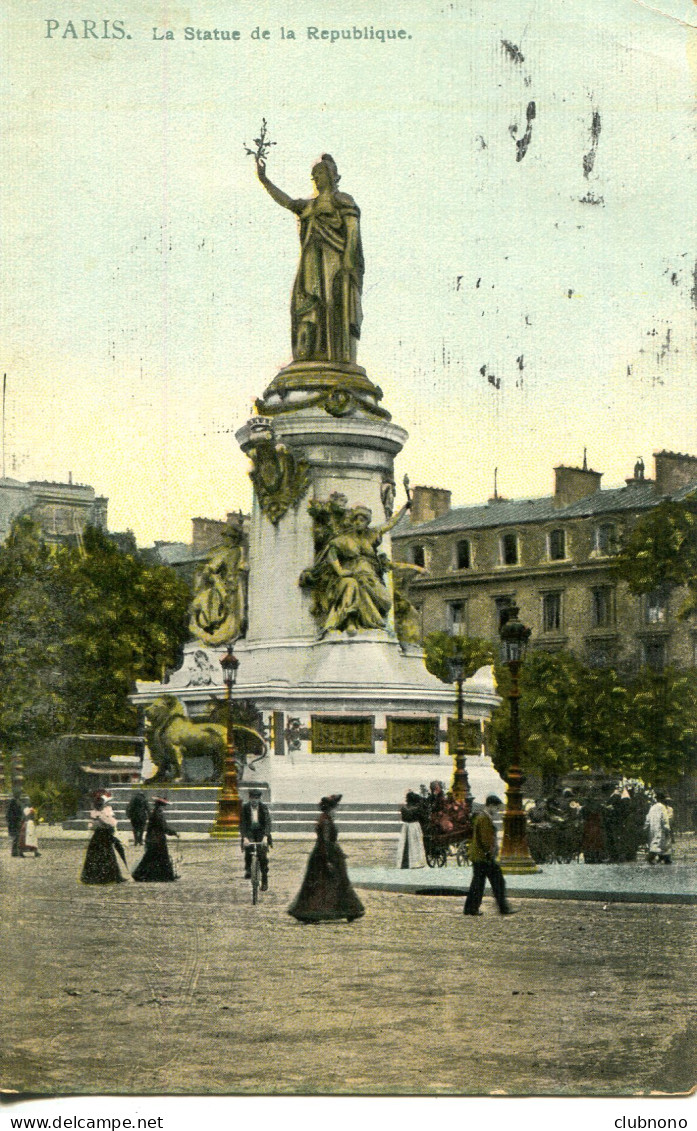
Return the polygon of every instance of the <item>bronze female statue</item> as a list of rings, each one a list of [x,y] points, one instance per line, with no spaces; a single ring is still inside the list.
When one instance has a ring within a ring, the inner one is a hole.
[[[314,566],[301,574],[300,585],[314,590],[313,613],[321,622],[320,636],[330,631],[345,631],[351,636],[360,630],[384,628],[393,599],[384,579],[391,566],[388,557],[378,549],[384,535],[395,526],[410,505],[406,505],[381,526],[371,527],[372,512],[367,508],[359,505],[343,512],[337,504],[327,527],[322,534]],[[329,504],[316,503],[314,509],[326,511]]]
[[[311,170],[317,193],[311,199],[293,199],[271,182],[266,175],[266,163],[263,156],[255,155],[258,178],[272,199],[298,216],[300,225],[300,259],[291,298],[291,333],[293,358],[297,361],[324,361],[339,364],[354,364],[362,317],[361,301],[364,267],[359,224],[360,212],[352,197],[338,191],[339,174],[333,158],[327,153]]]

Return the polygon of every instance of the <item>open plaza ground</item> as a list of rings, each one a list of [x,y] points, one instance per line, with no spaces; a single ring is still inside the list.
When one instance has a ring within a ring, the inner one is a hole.
[[[3,1089],[43,1095],[114,1094],[598,1095],[603,1096],[685,1093],[695,1084],[695,909],[694,905],[530,898],[513,900],[517,915],[501,918],[487,893],[481,918],[463,918],[461,897],[359,889],[367,914],[356,922],[300,925],[285,911],[301,880],[310,840],[279,840],[272,852],[271,888],[253,907],[237,846],[204,838],[181,840],[178,883],[84,887],[77,882],[87,839],[43,836],[41,858],[12,859],[7,840],[1,840],[2,996],[5,1016],[19,1021],[1,1028]],[[346,839],[343,844],[353,873],[392,866],[394,840]],[[693,837],[677,844],[675,871],[694,863]],[[131,867],[141,851],[128,844]]]

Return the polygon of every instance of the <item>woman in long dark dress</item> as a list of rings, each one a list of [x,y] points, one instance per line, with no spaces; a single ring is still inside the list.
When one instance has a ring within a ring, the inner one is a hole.
[[[341,799],[341,795],[330,795],[319,802],[320,814],[316,827],[316,842],[309,857],[304,878],[299,892],[287,912],[300,921],[305,923],[345,919],[350,922],[364,914],[364,907],[352,887],[348,876],[345,855],[337,843],[337,830],[331,813]]]
[[[93,795],[93,808],[90,813],[93,835],[88,845],[80,879],[83,884],[105,884],[125,882],[125,878],[122,874],[116,856],[117,852],[126,865],[125,850],[115,834],[117,823],[110,803],[112,794],[100,792]]]
[[[179,837],[178,833],[166,823],[163,807],[168,804],[167,799],[155,798],[145,835],[145,854],[133,872],[134,880],[142,882],[173,882],[176,877],[167,846],[167,836]]]

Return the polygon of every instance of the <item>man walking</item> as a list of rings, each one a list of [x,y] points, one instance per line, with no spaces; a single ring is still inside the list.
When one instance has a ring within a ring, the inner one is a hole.
[[[268,848],[272,845],[270,812],[267,806],[261,801],[262,791],[255,788],[249,790],[249,800],[242,805],[240,819],[240,829],[241,847],[245,853],[245,878],[250,878],[253,849],[252,845],[256,843],[261,875],[261,891],[268,890]]]
[[[464,915],[481,915],[480,907],[484,893],[485,883],[488,878],[500,913],[505,915],[514,913],[507,903],[504,877],[500,867],[496,861],[497,844],[496,833],[493,821],[503,803],[498,796],[492,794],[486,797],[485,810],[475,817],[473,825],[473,835],[469,853],[473,868],[473,876],[464,906]]]

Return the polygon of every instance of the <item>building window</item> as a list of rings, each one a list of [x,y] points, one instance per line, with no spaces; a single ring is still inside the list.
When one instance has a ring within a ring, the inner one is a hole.
[[[610,586],[600,586],[592,590],[592,628],[605,628],[613,626],[615,621],[614,589]]]
[[[562,529],[557,529],[550,532],[549,537],[549,559],[555,561],[564,560],[566,557],[566,532]]]
[[[466,606],[467,602],[463,600],[447,602],[446,609],[447,631],[453,635],[467,635],[466,616]]]
[[[665,641],[661,640],[647,640],[642,643],[643,661],[645,665],[655,671],[661,671],[665,668],[666,654],[666,648]]]
[[[501,560],[503,565],[517,565],[519,560],[518,545],[518,536],[514,533],[510,533],[502,536],[501,541]]]
[[[550,592],[543,595],[542,606],[542,610],[543,632],[548,633],[558,632],[561,628],[562,616],[562,592]]]
[[[415,545],[412,549],[412,558],[413,564],[422,568],[425,568],[425,561],[426,557],[425,553],[425,549],[423,545]]]
[[[668,602],[668,595],[666,590],[656,590],[646,595],[644,606],[644,616],[646,624],[662,624],[667,620]]]
[[[587,646],[587,660],[588,666],[596,668],[609,666],[615,661],[616,653],[615,646],[604,641],[594,641]]]
[[[594,549],[598,554],[608,555],[615,552],[617,542],[615,525],[611,523],[603,523],[595,527],[594,538]]]
[[[465,540],[457,541],[456,548],[456,567],[458,570],[471,569],[471,549],[469,540]]]
[[[498,633],[508,618],[509,609],[514,605],[514,598],[509,595],[499,596],[494,598],[496,608],[497,628]]]

